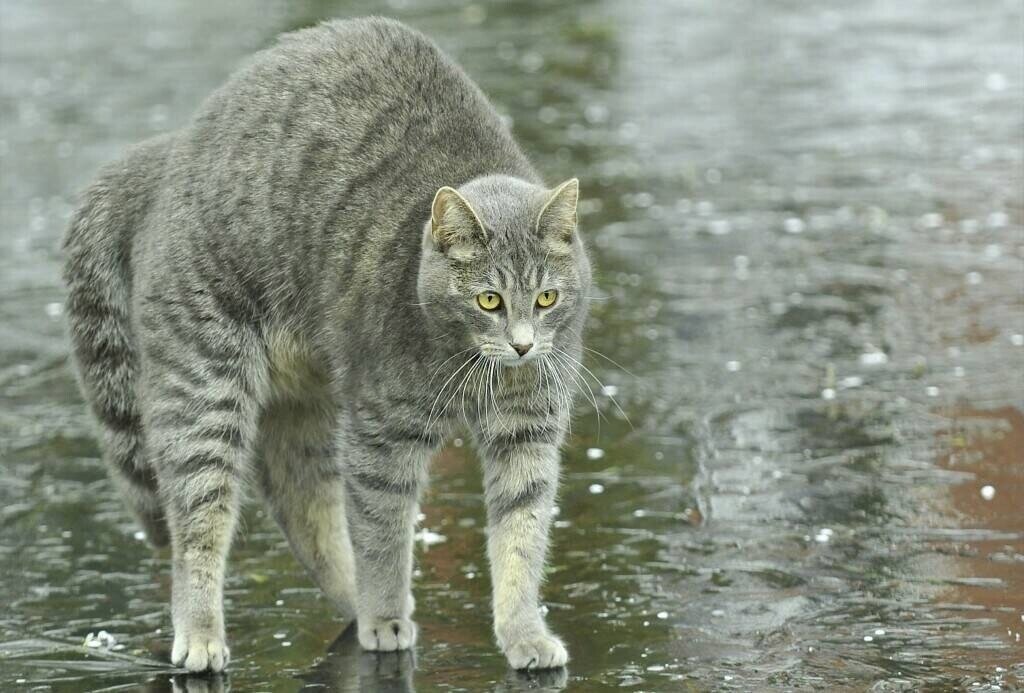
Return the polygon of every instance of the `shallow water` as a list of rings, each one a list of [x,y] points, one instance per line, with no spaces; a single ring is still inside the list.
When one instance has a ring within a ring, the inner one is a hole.
[[[527,677],[508,671],[490,636],[480,477],[470,450],[454,446],[439,459],[424,511],[415,590],[422,636],[414,656],[362,655],[295,563],[274,524],[252,507],[232,555],[227,611],[234,660],[226,679],[186,679],[169,670],[168,559],[147,549],[108,483],[66,360],[56,248],[77,190],[129,143],[180,124],[242,58],[280,33],[324,18],[383,11],[372,3],[236,2],[5,0],[0,9],[0,592],[0,689],[59,690],[438,690],[570,688],[578,690],[988,690],[1024,687],[1024,109],[1021,4],[1015,0],[833,4],[670,2],[493,3],[391,2],[385,11],[427,31],[459,59],[512,120],[516,134],[552,181],[576,175],[584,182],[580,221],[594,251],[602,292],[590,329],[590,367],[607,388],[593,387],[600,420],[582,397],[570,444],[546,594],[550,622],[568,641],[573,659],[567,672]],[[124,649],[84,646],[88,633],[109,631]]]

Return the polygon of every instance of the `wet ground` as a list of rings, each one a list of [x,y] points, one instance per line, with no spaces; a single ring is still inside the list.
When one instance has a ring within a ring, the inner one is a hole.
[[[288,3],[7,0],[0,6],[0,592],[0,689],[5,690],[354,690],[515,690],[569,685],[572,690],[1005,690],[1024,687],[1024,64],[1018,0],[831,3],[765,2],[496,2]],[[178,125],[242,58],[280,33],[326,18],[376,12],[395,15],[431,33],[462,62],[512,121],[516,134],[553,182],[576,174],[582,181],[581,223],[594,251],[603,294],[590,327],[591,360],[600,420],[582,398],[570,445],[546,595],[550,621],[567,639],[573,659],[567,673],[525,678],[510,672],[491,640],[479,475],[470,450],[454,446],[436,463],[436,480],[425,503],[416,592],[422,636],[414,657],[362,655],[295,563],[274,525],[253,507],[233,553],[226,610],[235,659],[225,680],[173,680],[169,667],[168,559],[147,549],[107,481],[66,360],[56,248],[77,190],[129,143]],[[114,637],[87,647],[87,636],[102,629]]]

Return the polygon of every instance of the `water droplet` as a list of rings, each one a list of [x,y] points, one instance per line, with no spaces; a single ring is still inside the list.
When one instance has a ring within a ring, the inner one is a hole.
[[[967,273],[966,278],[968,284],[975,285],[982,283],[983,277],[979,272],[973,271]]]
[[[884,636],[886,633],[885,629],[879,628],[874,630],[874,635],[879,636]]]
[[[727,371],[732,372],[736,372],[740,370],[742,366],[739,361],[732,360],[727,362],[726,362],[725,366]]]
[[[532,73],[536,72],[542,68],[544,64],[544,59],[540,54],[532,52],[528,52],[523,54],[520,60],[520,63],[524,71]]]
[[[273,638],[275,639],[282,640],[286,638],[287,634],[283,632],[278,632],[273,634]]]
[[[980,490],[980,494],[983,499],[987,501],[992,500],[994,497],[996,492],[994,487],[990,485],[984,485]]]
[[[595,495],[604,493],[605,488],[603,485],[598,483],[594,483],[589,486],[588,489],[590,493]]]
[[[862,637],[865,642],[872,642],[874,638],[870,635],[866,635]]]
[[[1011,343],[1015,346],[1020,346],[1024,345],[1024,334],[1016,333],[1011,335],[1010,339]]]
[[[783,224],[783,227],[786,232],[792,234],[797,234],[802,233],[805,229],[805,223],[801,219],[794,217],[786,219]]]
[[[1006,226],[1009,219],[1007,213],[1000,211],[989,213],[986,219],[987,225],[992,228],[1001,228]]]
[[[416,535],[416,539],[424,544],[425,547],[428,547],[445,542],[448,538],[443,535],[434,532],[426,528],[422,528]]]
[[[586,455],[589,460],[598,460],[602,459],[605,455],[605,450],[598,448],[588,448],[586,451]]]
[[[821,391],[821,397],[826,400],[831,400],[835,399],[836,395],[836,391],[832,388],[826,388]]]
[[[661,620],[667,619],[669,615],[667,611],[661,611],[656,614],[656,615],[658,619],[663,619]]]
[[[727,235],[732,231],[731,224],[728,220],[720,219],[716,219],[709,222],[708,227],[708,232],[713,235],[719,236],[722,235]]]
[[[292,643],[289,641],[284,641],[281,643],[282,647],[290,647]]]
[[[992,72],[987,75],[985,81],[985,85],[988,90],[996,92],[1003,92],[1007,87],[1007,79],[1002,73],[996,72]]]
[[[275,605],[278,606],[282,606],[284,605],[284,601],[280,599],[279,599],[275,601]]]
[[[465,23],[469,25],[476,26],[481,24],[485,21],[487,13],[485,8],[483,6],[476,4],[471,4],[464,7],[462,11],[462,18]]]
[[[888,357],[885,352],[878,350],[872,350],[861,354],[859,360],[862,365],[881,365],[888,362]]]
[[[725,615],[725,611],[722,609],[714,609],[716,610],[712,610],[711,615],[713,617],[722,617]]]
[[[935,386],[926,386],[926,392],[927,396],[932,397],[937,397],[939,394],[939,388]]]
[[[146,541],[146,533],[140,530],[133,533],[133,538],[139,541]]]
[[[864,379],[860,376],[846,376],[838,383],[841,389],[857,388],[864,384]]]

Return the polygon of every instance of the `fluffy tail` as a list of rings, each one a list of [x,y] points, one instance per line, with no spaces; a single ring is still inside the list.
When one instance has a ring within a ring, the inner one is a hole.
[[[158,498],[156,477],[144,454],[144,434],[137,400],[138,354],[130,323],[132,284],[131,252],[133,239],[148,210],[166,158],[169,142],[167,137],[151,140],[133,149],[123,160],[104,169],[95,183],[87,190],[64,239],[64,278],[68,291],[66,310],[69,319],[73,357],[81,389],[100,425],[103,454],[112,476],[141,523],[151,544],[164,547],[169,540],[166,521]]]

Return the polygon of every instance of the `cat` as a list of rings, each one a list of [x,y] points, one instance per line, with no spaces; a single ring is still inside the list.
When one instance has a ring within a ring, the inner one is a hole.
[[[564,666],[568,651],[543,620],[538,601],[574,382],[578,372],[591,280],[590,262],[577,228],[578,180],[547,188],[481,90],[425,36],[391,19],[336,20],[285,35],[232,76],[182,129],[141,143],[101,172],[72,218],[64,243],[71,342],[80,386],[100,425],[104,458],[152,544],[172,549],[172,662],[191,671],[222,670],[229,660],[221,598],[226,561],[244,489],[259,488],[299,560],[343,617],[356,619],[358,642],[369,651],[410,649],[416,637],[411,581],[414,528],[430,459],[459,427],[467,427],[482,459],[496,641],[514,669]]]

